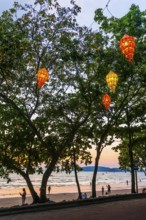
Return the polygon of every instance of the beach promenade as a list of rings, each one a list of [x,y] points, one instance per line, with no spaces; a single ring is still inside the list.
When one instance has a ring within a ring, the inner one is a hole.
[[[79,203],[75,206],[66,208],[63,206],[60,208],[50,209],[40,210],[37,208],[31,212],[23,211],[19,214],[14,213],[7,216],[3,216],[3,213],[0,217],[0,220],[41,220],[39,219],[46,220],[79,220],[119,220],[146,220],[146,197],[143,193],[141,198],[136,198],[134,195],[134,198],[125,200],[115,201],[111,197],[130,196],[130,190],[124,190],[113,190],[110,196],[105,196],[105,201],[97,204],[92,204],[84,205]],[[69,203],[71,201],[77,201],[78,193],[60,193],[56,194],[51,194],[47,196],[55,203],[65,202]],[[12,207],[21,208],[21,197],[17,197],[13,198],[0,198],[0,209]],[[28,195],[26,202],[28,205],[32,203],[32,198]],[[97,197],[102,199],[101,192],[97,192]],[[90,197],[91,193],[88,191],[88,198]],[[106,200],[107,199],[110,201],[106,202]]]
[[[78,220],[76,219],[83,220],[145,220],[146,218],[146,198],[142,198],[144,199],[138,199],[122,201],[111,202],[109,203],[97,204],[86,206],[81,206],[56,210],[52,210],[39,212],[29,213],[24,213],[6,216],[0,217],[0,220],[41,220],[39,219],[46,220],[57,220],[61,219],[66,220]]]

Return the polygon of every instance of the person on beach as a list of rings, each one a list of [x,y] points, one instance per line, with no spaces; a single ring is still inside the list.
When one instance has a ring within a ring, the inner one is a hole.
[[[103,185],[101,189],[102,191],[102,196],[104,196],[104,189]]]
[[[110,194],[111,194],[111,187],[108,183],[107,188],[107,193]]]
[[[82,193],[81,196],[82,199],[87,199],[87,194],[86,193]]]
[[[85,191],[84,196],[84,198],[87,199],[87,193]]]
[[[128,179],[126,182],[127,186],[128,184]]]
[[[48,186],[48,194],[50,194],[51,188],[51,186]]]
[[[21,195],[22,199],[22,205],[26,204],[25,203],[26,197],[26,191],[24,187],[22,190],[22,193],[18,193]]]

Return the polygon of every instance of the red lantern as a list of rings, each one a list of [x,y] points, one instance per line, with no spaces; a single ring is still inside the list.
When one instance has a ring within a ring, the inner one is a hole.
[[[102,102],[106,109],[107,111],[109,107],[111,102],[111,97],[107,94],[105,94],[102,98]]]
[[[133,62],[133,58],[135,50],[135,46],[136,46],[134,37],[133,36],[125,35],[124,36],[120,41],[120,48],[122,52],[129,62]]]
[[[39,70],[37,74],[37,79],[38,89],[39,89],[43,86],[50,76],[50,75],[46,69],[47,68],[43,68]]]

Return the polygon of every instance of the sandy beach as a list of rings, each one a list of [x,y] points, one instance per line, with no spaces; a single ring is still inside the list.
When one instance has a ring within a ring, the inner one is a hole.
[[[73,193],[64,192],[62,193],[51,193],[48,195],[47,196],[50,200],[51,201],[57,202],[66,201],[70,201],[75,200],[79,197],[78,196],[77,192]],[[3,197],[0,198],[0,208],[5,207],[20,206],[22,203],[21,196],[16,196],[18,197],[11,197],[7,198]],[[130,189],[124,189],[122,190],[113,190],[111,191],[111,195],[129,194],[130,194]],[[32,197],[28,193],[26,200],[26,204],[31,204],[32,202]],[[91,195],[91,191],[88,192],[86,191],[88,199]],[[100,196],[101,196],[101,191],[97,191],[97,197]]]
[[[63,219],[66,220],[74,220],[77,218],[81,220],[98,220],[96,219],[103,220],[138,220],[136,219],[145,220],[146,218],[145,206],[146,204],[146,198],[142,198],[144,199],[136,199],[124,201],[118,201],[114,202],[112,201],[108,203],[90,205],[86,206],[81,206],[70,208],[65,208],[54,210],[45,211],[37,212],[16,214],[7,216],[1,216],[0,219],[3,220],[41,220],[39,219],[48,220],[48,219],[53,220]],[[78,196],[79,195],[75,192],[76,193],[62,192],[64,193],[50,193],[50,195],[47,195],[50,200],[55,202],[66,201],[76,200]],[[21,206],[21,197],[19,196],[20,197],[0,198],[0,208],[4,207]],[[125,189],[121,190],[112,190],[111,195],[115,195],[130,194],[130,189]],[[26,204],[31,204],[32,203],[32,199],[30,195],[27,195]],[[101,191],[97,191],[97,197],[101,196]],[[88,199],[91,195],[91,191],[90,190],[88,193],[87,191]],[[141,192],[141,189],[139,189],[139,192]],[[13,195],[12,193],[11,196]],[[55,192],[55,188],[54,191]]]

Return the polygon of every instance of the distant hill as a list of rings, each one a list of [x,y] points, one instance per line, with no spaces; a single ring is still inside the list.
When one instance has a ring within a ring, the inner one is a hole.
[[[118,168],[112,168],[100,166],[98,168],[99,173],[100,172],[124,172],[124,171]],[[83,168],[82,166],[82,171],[90,172],[94,171],[94,166],[84,166]]]

